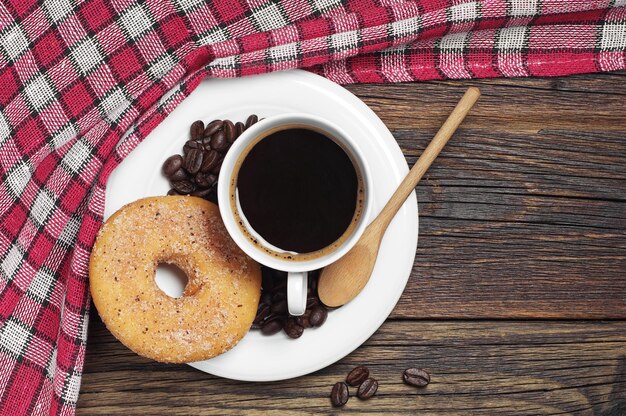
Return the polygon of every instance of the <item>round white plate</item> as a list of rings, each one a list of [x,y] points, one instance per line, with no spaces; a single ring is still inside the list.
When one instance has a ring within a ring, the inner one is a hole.
[[[166,180],[161,173],[162,162],[172,154],[179,153],[188,137],[190,124],[199,118],[206,122],[216,119],[244,120],[250,114],[254,113],[262,117],[289,112],[299,112],[315,114],[338,124],[349,134],[359,139],[361,148],[371,165],[375,195],[373,213],[377,214],[408,171],[405,159],[393,136],[374,112],[347,90],[319,76],[304,71],[296,70],[235,79],[209,79],[202,82],[116,169],[109,177],[106,195],[105,219],[125,204],[146,196],[165,195],[169,188]],[[282,333],[267,337],[256,331],[250,331],[235,348],[215,358],[189,364],[199,370],[226,378],[249,381],[267,381],[287,379],[307,374],[323,368],[341,359],[366,341],[387,318],[403,292],[412,268],[417,245],[418,225],[417,201],[413,194],[399,212],[387,231],[382,243],[373,275],[362,293],[348,304],[330,313],[325,324],[319,328],[306,330],[300,339],[292,340]],[[160,271],[156,279],[160,287],[168,294],[182,293],[181,286]]]

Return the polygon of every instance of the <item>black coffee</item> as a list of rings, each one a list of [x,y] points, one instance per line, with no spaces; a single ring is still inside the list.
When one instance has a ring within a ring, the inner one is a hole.
[[[352,222],[357,206],[359,182],[353,163],[344,150],[331,139],[320,133],[307,129],[295,128],[275,132],[264,138],[253,147],[242,162],[238,175],[237,184],[241,208],[251,227],[269,243],[281,249],[301,253],[308,253],[325,248],[340,238]]]

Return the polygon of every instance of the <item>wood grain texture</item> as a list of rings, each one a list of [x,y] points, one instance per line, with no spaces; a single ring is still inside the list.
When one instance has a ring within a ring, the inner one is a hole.
[[[319,278],[318,289],[319,298],[326,306],[337,307],[344,305],[357,297],[369,281],[377,259],[381,243],[389,225],[405,202],[414,192],[419,182],[480,97],[480,89],[473,87],[469,87],[434,136],[422,151],[418,159],[414,164],[380,211],[374,215],[371,221],[355,245],[337,261],[323,268]]]
[[[363,346],[343,360],[311,375],[284,382],[250,383],[221,379],[182,365],[164,365],[139,357],[117,342],[100,323],[94,320],[90,334],[85,372],[78,408],[78,415],[240,415],[283,414],[338,414],[331,406],[328,397],[333,384],[343,379],[355,365],[367,364],[380,385],[377,395],[366,403],[352,396],[340,413],[378,414],[462,415],[473,414],[525,415],[532,414],[623,415],[626,410],[626,322],[509,322],[485,321],[445,322],[390,320]],[[402,371],[409,366],[422,367],[431,373],[431,384],[422,390],[402,384]]]
[[[426,175],[417,190],[420,210],[420,235],[415,265],[408,287],[386,324],[365,344],[340,362],[308,376],[278,383],[246,383],[219,379],[183,365],[162,365],[137,356],[112,338],[93,310],[78,415],[185,415],[338,414],[503,415],[556,414],[626,416],[626,72],[547,79],[510,79],[432,82],[394,85],[359,85],[347,87],[375,110],[392,131],[412,165],[468,85],[480,86],[482,98]],[[357,364],[368,364],[381,384],[378,395],[367,403],[353,397],[343,410],[331,409],[328,397],[332,385]],[[401,372],[408,366],[424,367],[432,373],[432,384],[421,391],[401,384]]]
[[[418,186],[420,217],[420,234],[415,265],[408,287],[393,316],[409,318],[626,318],[626,78],[621,72],[556,79],[500,80],[414,84],[350,86],[351,90],[372,107],[392,131],[412,165],[468,85],[480,86],[482,95],[480,100]]]

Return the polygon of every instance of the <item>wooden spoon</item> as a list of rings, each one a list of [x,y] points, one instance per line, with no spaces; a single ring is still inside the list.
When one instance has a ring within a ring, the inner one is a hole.
[[[479,88],[470,87],[466,92],[435,136],[377,217],[370,223],[357,243],[348,253],[334,263],[324,268],[320,276],[318,287],[318,293],[321,301],[327,306],[336,307],[343,305],[357,296],[368,282],[375,264],[381,241],[389,224],[410,194],[413,192],[419,181],[441,151],[480,96]]]

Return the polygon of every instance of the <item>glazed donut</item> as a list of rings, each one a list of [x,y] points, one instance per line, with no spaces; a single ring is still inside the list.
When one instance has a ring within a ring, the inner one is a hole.
[[[140,355],[162,362],[182,363],[208,359],[229,350],[247,333],[255,317],[260,295],[261,277],[260,266],[241,251],[225,230],[217,205],[199,198],[184,196],[165,196],[141,199],[123,207],[110,217],[100,230],[91,254],[89,272],[91,292],[94,303],[105,325],[123,344]],[[155,282],[156,266],[164,263],[177,265],[189,278],[182,297],[173,298],[164,293]]]

